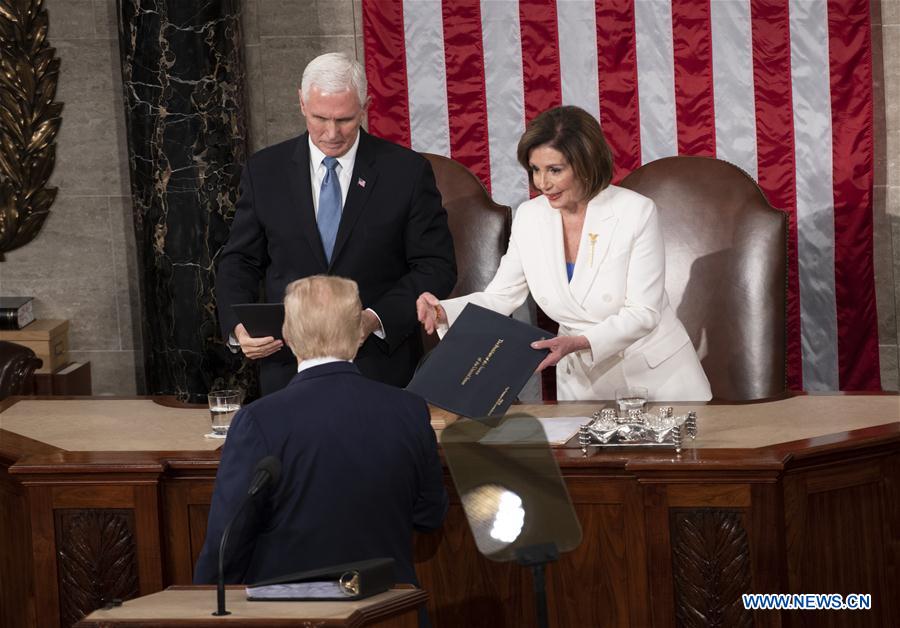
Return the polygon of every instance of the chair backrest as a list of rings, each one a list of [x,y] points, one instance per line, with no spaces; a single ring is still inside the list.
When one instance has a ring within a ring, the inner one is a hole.
[[[666,249],[666,289],[673,307],[689,334],[701,360],[716,399],[740,401],[772,397],[786,390],[786,214],[771,207],[755,182],[740,169],[724,161],[710,158],[679,156],[650,162],[629,175],[619,184],[653,199],[658,207]]]
[[[512,216],[510,207],[494,203],[481,181],[469,170],[454,160],[439,155],[424,153],[433,169],[443,205],[448,213],[449,228],[453,237],[457,267],[457,282],[450,296],[455,297],[484,289],[493,277],[506,250],[510,233]],[[422,335],[426,351],[436,345],[436,338]]]
[[[0,401],[8,396],[30,394],[33,389],[33,377],[34,371],[42,366],[42,362],[30,348],[7,341],[0,341]]]
[[[458,271],[458,279],[451,296],[455,297],[484,289],[493,277],[507,248],[511,225],[511,207],[496,204],[491,198],[481,181],[463,165],[446,157],[425,153],[435,173],[437,187],[441,193],[443,205],[447,211],[450,231],[453,237]]]

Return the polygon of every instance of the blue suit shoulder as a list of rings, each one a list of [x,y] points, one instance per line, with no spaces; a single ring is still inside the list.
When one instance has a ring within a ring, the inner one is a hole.
[[[424,399],[408,391],[364,377],[355,367],[348,367],[343,364],[327,364],[321,366],[313,367],[306,377],[297,376],[284,388],[263,397],[249,404],[247,408],[258,420],[264,417],[277,416],[279,411],[287,407],[296,407],[298,402],[302,402],[302,398],[327,397],[333,395],[335,386],[350,386],[354,391],[354,396],[358,395],[398,409],[403,409],[410,413],[428,415],[427,405]]]

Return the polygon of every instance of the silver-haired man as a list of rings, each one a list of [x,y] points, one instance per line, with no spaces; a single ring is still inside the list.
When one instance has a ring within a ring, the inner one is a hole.
[[[430,163],[418,153],[370,135],[361,128],[367,102],[365,77],[360,63],[340,53],[329,53],[315,58],[304,70],[300,90],[300,109],[306,120],[307,133],[260,151],[250,158],[242,174],[240,198],[229,238],[218,265],[216,288],[221,331],[249,358],[261,360],[261,387],[263,395],[284,387],[296,371],[296,360],[279,339],[251,337],[232,312],[231,304],[259,301],[259,285],[263,283],[263,302],[280,302],[286,286],[298,278],[318,274],[340,275],[357,281],[363,308],[360,327],[360,346],[354,362],[366,377],[397,386],[406,386],[422,353],[415,304],[418,295],[427,291],[446,298],[456,282],[454,248]]]

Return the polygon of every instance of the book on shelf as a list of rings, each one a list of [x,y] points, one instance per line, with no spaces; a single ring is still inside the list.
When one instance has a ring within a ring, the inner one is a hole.
[[[0,329],[15,330],[21,329],[35,320],[33,305],[33,297],[0,297]]]

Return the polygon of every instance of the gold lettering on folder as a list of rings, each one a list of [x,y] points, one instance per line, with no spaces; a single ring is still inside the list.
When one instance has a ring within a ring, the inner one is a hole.
[[[498,339],[493,345],[486,355],[477,357],[474,362],[461,381],[460,385],[464,386],[474,377],[481,373],[503,343],[505,339]]]
[[[492,415],[496,408],[501,405],[504,401],[506,395],[509,390],[508,386],[503,389],[503,390],[489,411],[488,416]]]

